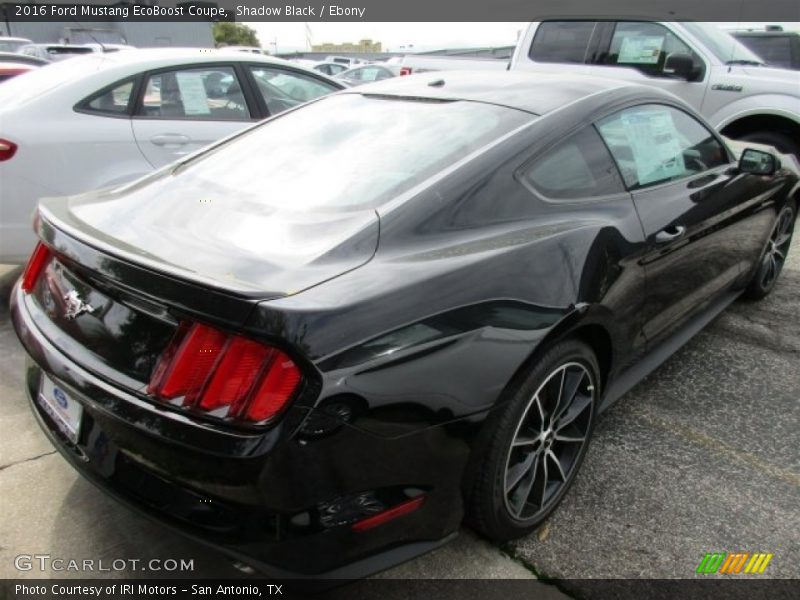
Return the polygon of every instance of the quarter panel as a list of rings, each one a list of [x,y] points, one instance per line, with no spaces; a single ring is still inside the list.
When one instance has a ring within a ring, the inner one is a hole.
[[[484,412],[496,403],[517,372],[544,339],[569,317],[573,328],[575,312],[606,328],[619,350],[614,357],[614,370],[629,364],[644,347],[638,318],[645,284],[638,256],[643,247],[642,229],[629,194],[587,202],[552,202],[537,196],[514,178],[514,173],[538,148],[528,138],[476,160],[469,169],[449,178],[399,207],[381,215],[380,245],[372,261],[358,269],[296,295],[259,303],[246,328],[287,339],[312,361],[324,381],[316,407],[346,405],[351,419],[375,434],[392,437]]]

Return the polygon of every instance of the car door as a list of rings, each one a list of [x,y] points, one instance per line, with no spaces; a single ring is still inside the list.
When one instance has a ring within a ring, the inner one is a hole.
[[[646,248],[642,258],[647,282],[643,321],[643,329],[649,345],[661,341],[723,294],[740,284],[757,259],[769,224],[767,212],[759,210],[767,198],[753,178],[738,173],[732,157],[720,139],[693,116],[675,107],[662,104],[643,104],[624,109],[600,120],[596,125],[613,156],[630,191],[645,234]]]
[[[246,96],[240,75],[231,63],[201,66],[188,65],[146,73],[132,121],[132,127],[137,144],[147,160],[156,168],[172,162],[221,138],[239,131],[251,123],[259,115]]]
[[[647,22],[621,21],[610,24],[599,50],[593,60],[592,73],[603,76],[642,82],[668,91],[680,97],[697,110],[701,109],[707,86],[708,71],[702,58],[674,33],[661,23]],[[698,67],[694,81],[689,81],[672,75],[665,67],[666,58],[673,54],[689,55]]]

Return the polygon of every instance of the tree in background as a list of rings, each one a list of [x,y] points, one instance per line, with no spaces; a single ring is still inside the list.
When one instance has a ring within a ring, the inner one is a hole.
[[[261,47],[256,31],[250,27],[239,23],[227,22],[216,22],[213,27],[213,35],[215,43],[217,47],[226,46],[250,46]]]

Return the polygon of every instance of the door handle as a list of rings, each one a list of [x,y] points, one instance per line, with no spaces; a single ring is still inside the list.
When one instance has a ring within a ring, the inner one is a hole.
[[[686,232],[686,227],[682,226],[670,226],[658,232],[655,237],[655,241],[660,244],[667,243],[678,239],[684,236]]]
[[[159,134],[151,137],[150,140],[154,145],[161,146],[175,145],[179,146],[188,144],[191,141],[189,137],[181,134]]]

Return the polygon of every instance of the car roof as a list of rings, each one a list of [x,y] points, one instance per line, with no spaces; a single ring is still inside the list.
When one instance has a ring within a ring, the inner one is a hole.
[[[800,36],[800,32],[794,31],[778,31],[771,30],[767,31],[736,31],[732,32],[734,36],[739,37],[777,37]]]
[[[643,87],[623,80],[586,76],[521,72],[517,71],[439,71],[392,78],[343,92],[350,93],[370,94],[438,100],[467,100],[502,105],[539,115],[543,115],[567,104],[598,93],[633,87]],[[647,92],[659,92],[656,88],[648,87]],[[667,93],[661,92],[666,97]]]
[[[72,44],[50,43],[29,43],[24,47],[49,48],[85,48],[88,46],[77,44]]]
[[[207,48],[133,48],[122,52],[108,53],[103,56],[105,60],[114,65],[143,65],[147,68],[157,68],[161,66],[169,66],[178,61],[182,64],[202,63],[236,61],[260,62],[293,66],[304,68],[295,63],[267,55],[255,53],[245,53],[234,49],[224,48],[219,49]]]

